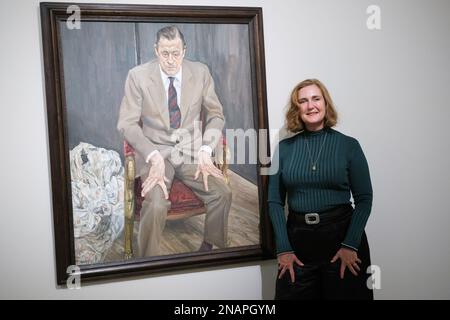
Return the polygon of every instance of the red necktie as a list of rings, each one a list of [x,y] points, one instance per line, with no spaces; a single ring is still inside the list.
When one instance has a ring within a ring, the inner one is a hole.
[[[181,119],[181,114],[180,109],[177,102],[177,93],[175,88],[173,84],[173,82],[175,78],[173,77],[169,77],[170,82],[168,90],[168,103],[170,122],[170,127],[176,129],[180,127]]]

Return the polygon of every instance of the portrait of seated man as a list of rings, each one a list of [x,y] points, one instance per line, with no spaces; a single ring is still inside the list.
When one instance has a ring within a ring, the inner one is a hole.
[[[136,157],[136,175],[140,177],[142,182],[141,196],[143,197],[137,240],[139,257],[160,255],[160,244],[170,206],[169,195],[172,183],[175,177],[188,186],[205,205],[206,211],[204,227],[203,242],[197,250],[208,251],[214,248],[226,248],[228,241],[228,218],[232,197],[231,190],[222,173],[213,163],[212,154],[220,139],[225,122],[223,108],[214,89],[214,81],[206,64],[185,59],[186,45],[183,34],[176,26],[166,26],[157,32],[154,47],[156,58],[130,69],[125,84],[124,95],[121,103],[117,127],[126,142],[134,149]]]

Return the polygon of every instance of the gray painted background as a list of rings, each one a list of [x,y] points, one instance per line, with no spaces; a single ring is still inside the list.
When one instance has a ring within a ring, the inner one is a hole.
[[[67,118],[69,145],[70,150],[81,142],[87,142],[99,147],[115,150],[122,154],[122,143],[120,135],[116,128],[119,107],[122,99],[124,83],[129,69],[136,65],[136,56],[135,29],[133,24],[113,23],[95,23],[83,22],[81,30],[70,30],[64,26],[60,27],[62,41]]]
[[[123,96],[124,83],[129,69],[136,65],[155,58],[153,47],[157,30],[168,24],[165,23],[151,23],[83,22],[80,30],[75,29],[71,30],[64,26],[60,28],[61,33],[64,71],[69,148],[71,149],[81,142],[87,142],[99,147],[116,150],[121,155],[123,142],[116,128],[119,107]],[[239,128],[244,129],[255,128],[253,113],[248,25],[234,24],[176,24],[184,34],[187,45],[186,59],[203,62],[209,67],[214,80],[218,96],[223,105],[227,129]],[[255,183],[257,176],[256,165],[229,165],[233,171]]]

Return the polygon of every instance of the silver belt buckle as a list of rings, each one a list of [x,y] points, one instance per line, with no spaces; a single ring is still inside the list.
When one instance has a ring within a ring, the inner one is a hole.
[[[306,224],[312,225],[317,224],[320,222],[320,217],[318,213],[308,213],[304,215]]]

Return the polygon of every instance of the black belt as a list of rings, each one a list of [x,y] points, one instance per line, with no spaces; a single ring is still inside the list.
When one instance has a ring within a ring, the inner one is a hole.
[[[335,222],[351,216],[353,208],[349,203],[348,205],[344,205],[328,210],[321,212],[310,212],[306,213],[302,212],[297,212],[289,209],[289,213],[288,220],[293,220],[293,222],[297,224],[308,225],[327,224],[331,222]]]

